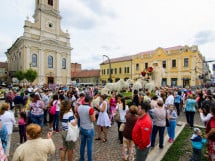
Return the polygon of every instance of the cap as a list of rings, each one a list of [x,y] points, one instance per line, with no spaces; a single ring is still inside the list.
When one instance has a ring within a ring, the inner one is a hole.
[[[199,133],[197,132],[202,131],[198,128],[194,128],[194,133]]]

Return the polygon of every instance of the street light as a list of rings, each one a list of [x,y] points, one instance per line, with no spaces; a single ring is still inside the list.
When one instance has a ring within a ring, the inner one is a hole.
[[[102,55],[107,58],[109,63],[109,77],[108,81],[111,82],[112,82],[112,78],[111,73],[112,75],[111,70],[111,65],[109,57],[106,55]]]

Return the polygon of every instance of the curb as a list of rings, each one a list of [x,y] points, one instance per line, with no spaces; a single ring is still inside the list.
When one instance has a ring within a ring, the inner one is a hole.
[[[167,133],[164,138],[164,148],[162,149],[160,149],[158,143],[154,148],[154,149],[150,151],[147,157],[146,161],[161,161],[162,159],[165,155],[169,148],[171,147],[172,143],[168,143],[168,140],[169,138]],[[175,139],[177,138],[184,128],[186,124],[187,123],[183,122],[179,121],[178,123],[177,121],[177,124],[175,132]]]

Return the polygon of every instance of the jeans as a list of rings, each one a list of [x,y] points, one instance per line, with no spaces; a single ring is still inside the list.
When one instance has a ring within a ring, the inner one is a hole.
[[[188,124],[192,127],[193,127],[194,118],[195,112],[186,111],[186,119]]]
[[[80,128],[81,143],[80,148],[80,161],[84,161],[85,147],[87,142],[87,149],[88,161],[92,161],[92,155],[93,141],[94,133],[94,129],[86,129]]]
[[[120,144],[124,143],[123,142],[123,134],[122,133],[124,132],[119,131],[120,125],[123,123],[121,122],[117,122],[118,128],[118,139],[120,140]]]
[[[53,130],[55,131],[59,131],[59,121],[60,111],[56,111],[56,113],[53,117]]]
[[[26,125],[19,125],[19,131],[20,139],[20,143],[22,143],[26,141],[27,140],[26,133]]]
[[[34,115],[32,114],[30,115],[31,119],[31,123],[34,123],[40,125],[42,128],[43,126],[43,124],[44,114],[38,115]]]
[[[179,117],[180,113],[180,103],[174,103],[177,110],[177,114]]]
[[[136,151],[136,157],[135,161],[145,161],[149,152],[149,148],[141,149],[140,150],[137,146],[135,147]]]
[[[176,120],[170,120],[169,123],[169,127],[167,127],[167,130],[169,138],[174,139],[175,137],[175,132],[176,124]]]
[[[155,125],[153,125],[152,133],[151,142],[151,147],[154,147],[155,143],[156,136],[158,131],[159,131],[159,147],[162,148],[163,148],[164,137],[165,125],[164,127],[160,127]]]
[[[201,149],[197,149],[193,148],[193,152],[192,157],[190,160],[191,161],[201,161],[202,159],[201,155],[202,155]]]

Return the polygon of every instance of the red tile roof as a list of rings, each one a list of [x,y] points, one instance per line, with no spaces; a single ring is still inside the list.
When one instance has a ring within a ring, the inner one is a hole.
[[[72,72],[71,75],[72,78],[84,78],[95,77],[99,77],[100,75],[100,70],[83,70],[76,72]]]
[[[173,46],[175,47],[163,48],[161,48],[165,51],[169,51],[182,49],[184,47],[182,46]],[[151,51],[147,51],[141,52],[135,55],[151,54],[152,54],[156,51],[154,50],[149,50]]]
[[[112,63],[117,62],[120,62],[132,60],[132,56],[125,56],[123,57],[114,58],[110,59],[111,64]],[[107,64],[108,62],[108,60],[105,61],[100,64]]]
[[[7,68],[8,67],[8,63],[6,62],[0,62],[0,68]]]

